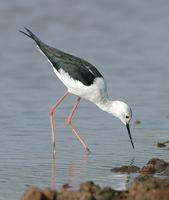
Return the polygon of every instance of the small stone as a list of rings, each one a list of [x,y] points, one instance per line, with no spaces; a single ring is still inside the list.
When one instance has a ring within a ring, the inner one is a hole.
[[[136,124],[141,124],[141,121],[140,120],[136,120],[135,123]]]

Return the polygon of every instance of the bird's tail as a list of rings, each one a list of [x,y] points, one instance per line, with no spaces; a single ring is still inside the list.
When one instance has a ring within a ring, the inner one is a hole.
[[[38,37],[27,28],[24,27],[27,32],[25,32],[20,30],[18,31],[25,35],[34,40],[38,46],[42,45],[43,43]]]

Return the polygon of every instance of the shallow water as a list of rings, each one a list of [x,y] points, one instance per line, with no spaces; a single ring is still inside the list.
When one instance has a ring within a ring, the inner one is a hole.
[[[133,175],[114,174],[109,171],[112,167],[131,164],[142,166],[152,157],[158,157],[169,161],[167,148],[156,148],[157,141],[169,140],[169,94],[168,89],[169,59],[168,55],[169,49],[169,15],[168,10],[169,2],[164,0],[160,1],[154,0],[147,1],[143,0],[104,1],[98,0],[88,1],[67,0],[59,1],[36,1],[16,0],[14,1],[2,1],[0,8],[0,78],[1,82],[0,87],[0,124],[1,128],[0,141],[0,199],[17,199],[25,189],[27,185],[37,185],[41,187],[53,186],[61,187],[65,182],[76,188],[81,181],[92,180],[101,185],[109,185],[116,189],[124,189],[127,183],[132,179]],[[30,28],[44,41],[58,48],[86,59],[97,67],[107,80],[109,95],[116,99],[123,100],[129,103],[133,110],[133,119],[131,123],[131,130],[136,149],[134,152],[128,138],[126,128],[115,118],[97,109],[95,105],[82,100],[73,120],[75,126],[80,132],[92,151],[92,155],[85,155],[79,143],[67,127],[65,123],[65,119],[76,97],[71,95],[66,98],[55,114],[56,138],[56,160],[52,166],[51,143],[51,133],[48,116],[48,110],[64,92],[65,88],[55,76],[51,67],[45,59],[36,49],[34,43],[17,31],[24,26]],[[135,124],[135,120],[140,120],[142,124]]]

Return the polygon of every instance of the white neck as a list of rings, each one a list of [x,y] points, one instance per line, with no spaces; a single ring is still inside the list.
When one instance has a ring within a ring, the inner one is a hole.
[[[107,98],[106,98],[99,100],[96,104],[100,109],[107,112],[112,114],[113,115],[118,118],[125,124],[129,123],[130,119],[131,119],[132,113],[131,108],[125,103],[121,101],[112,101]],[[130,117],[129,121],[128,118],[126,120],[126,115]]]
[[[100,109],[109,113],[115,114],[114,113],[114,109],[113,102],[115,101],[112,101],[107,98],[105,99],[104,99],[96,103],[96,104]]]

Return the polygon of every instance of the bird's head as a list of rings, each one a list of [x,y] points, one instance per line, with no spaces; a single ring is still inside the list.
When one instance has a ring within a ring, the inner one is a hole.
[[[133,149],[134,149],[134,145],[131,135],[130,130],[129,123],[132,117],[132,111],[130,107],[125,103],[121,101],[113,101],[112,104],[112,114],[116,117],[120,119],[126,127],[128,132],[129,136]]]

